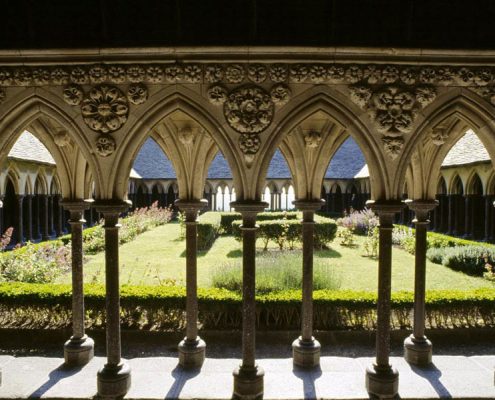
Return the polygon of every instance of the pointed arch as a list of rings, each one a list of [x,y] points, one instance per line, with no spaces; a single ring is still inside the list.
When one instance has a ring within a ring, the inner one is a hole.
[[[362,150],[370,171],[370,176],[373,196],[378,199],[384,199],[389,197],[389,182],[386,164],[379,147],[374,137],[360,118],[362,112],[344,96],[333,89],[326,87],[318,86],[307,91],[301,95],[290,104],[276,121],[276,128],[267,139],[266,152],[262,157],[258,167],[258,178],[256,193],[261,193],[269,163],[275,151],[280,145],[285,137],[306,119],[319,112],[324,114],[331,120],[343,128],[348,135],[352,136]],[[319,197],[325,170],[320,171],[314,174],[311,184],[312,196]],[[327,154],[328,162],[334,154]],[[321,160],[322,155],[320,154],[316,157]],[[328,163],[320,163],[326,167]]]
[[[61,181],[61,189],[65,197],[69,198],[76,197],[74,179],[77,179],[70,167],[70,157],[66,155],[64,151],[56,145],[53,135],[59,131],[65,131],[75,144],[76,152],[80,151],[89,164],[92,171],[99,171],[98,162],[92,151],[92,145],[89,141],[88,135],[84,134],[80,127],[83,123],[75,123],[80,116],[76,117],[73,110],[59,97],[42,88],[28,88],[9,99],[0,106],[0,133],[0,160],[6,158],[8,153],[24,130],[29,129],[46,146],[55,160],[59,169]],[[103,185],[97,174],[97,191]]]
[[[111,180],[114,193],[106,195],[122,198],[125,191],[125,185],[134,160],[143,143],[155,127],[175,111],[180,111],[188,116],[204,129],[224,154],[233,174],[234,183],[238,194],[243,193],[245,184],[240,163],[234,150],[234,144],[224,130],[223,125],[216,120],[214,112],[204,98],[182,86],[176,86],[165,89],[155,96],[155,100],[150,99],[148,107],[136,116],[134,125],[130,127],[128,132],[117,152],[115,160],[118,167],[114,169]]]
[[[397,172],[393,187],[396,194],[405,179],[407,168],[415,151],[421,148],[423,154],[428,153],[431,160],[423,168],[422,187],[419,191],[421,198],[427,199],[434,198],[441,165],[445,157],[458,140],[464,135],[467,130],[472,129],[476,134],[489,154],[492,164],[495,168],[495,127],[493,123],[493,117],[494,111],[493,107],[480,97],[469,91],[460,89],[456,90],[452,89],[447,94],[439,98],[428,107],[429,113],[425,114],[423,121],[406,144],[397,168]],[[442,126],[446,128],[448,136],[443,144],[435,146],[430,137],[432,131]]]

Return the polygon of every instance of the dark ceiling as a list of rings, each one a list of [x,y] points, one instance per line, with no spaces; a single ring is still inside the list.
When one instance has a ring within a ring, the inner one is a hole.
[[[362,46],[387,47],[495,49],[495,0],[248,0],[34,0],[0,0],[2,15],[0,26],[0,49],[97,47],[246,45],[305,46]]]

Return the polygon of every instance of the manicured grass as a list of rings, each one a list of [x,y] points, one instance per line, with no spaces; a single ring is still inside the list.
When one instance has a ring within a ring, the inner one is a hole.
[[[151,285],[173,283],[185,285],[185,241],[178,239],[180,229],[178,224],[170,223],[144,233],[131,242],[120,246],[120,261],[121,269],[120,280],[122,284]],[[377,260],[362,256],[361,244],[365,238],[357,237],[357,247],[351,248],[341,246],[336,239],[331,245],[331,249],[315,252],[315,262],[328,266],[332,274],[340,283],[340,289],[370,290],[377,291]],[[213,269],[226,264],[241,263],[241,245],[232,236],[224,236],[217,239],[211,249],[198,255],[198,282],[200,286],[210,286]],[[471,277],[459,272],[455,272],[444,266],[427,262],[427,289],[471,289],[484,287],[495,288],[494,284],[482,278]],[[413,290],[414,274],[414,257],[401,249],[393,248],[392,290]],[[93,256],[86,257],[85,272],[85,282],[104,282],[104,252]],[[57,282],[70,283],[70,275],[64,275]],[[296,251],[293,256],[301,260],[301,253]],[[278,251],[274,247],[268,251]],[[261,253],[261,241],[258,245]]]

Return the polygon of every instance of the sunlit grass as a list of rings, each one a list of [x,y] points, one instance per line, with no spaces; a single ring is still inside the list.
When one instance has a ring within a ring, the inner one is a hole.
[[[134,241],[120,246],[120,284],[150,285],[173,284],[185,285],[185,240],[179,240],[179,224],[171,223],[156,228],[137,237]],[[315,265],[322,264],[327,268],[329,274],[340,283],[340,289],[377,290],[377,260],[364,257],[361,247],[364,238],[356,237],[357,246],[353,248],[341,246],[336,239],[329,250],[315,251]],[[232,237],[224,236],[217,239],[210,250],[198,253],[198,285],[203,286],[211,286],[213,273],[219,266],[232,264],[233,261],[239,265],[242,259],[241,244]],[[495,287],[492,283],[482,278],[468,276],[460,272],[455,272],[444,266],[427,262],[427,289],[471,289],[483,287]],[[414,280],[414,257],[401,249],[393,248],[392,290],[413,290]],[[104,252],[86,258],[84,277],[86,282],[104,282]],[[57,281],[70,283],[70,275],[64,275]],[[296,250],[291,256],[302,262],[300,252]],[[262,243],[258,242],[258,255],[262,254]],[[276,252],[275,247],[270,247],[269,252]]]

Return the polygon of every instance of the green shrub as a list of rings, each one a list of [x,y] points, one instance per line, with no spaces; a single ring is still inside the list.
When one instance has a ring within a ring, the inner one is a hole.
[[[0,314],[2,318],[2,328],[69,328],[71,323],[71,290],[69,285],[2,283],[0,287]],[[185,321],[185,288],[168,286],[121,286],[121,326],[126,329],[182,331]],[[467,291],[427,291],[425,323],[428,329],[450,329],[458,327],[495,327],[495,292],[492,288]],[[314,328],[320,330],[350,329],[357,330],[376,330],[376,293],[345,290],[315,290],[313,294],[314,302]],[[242,299],[239,293],[216,288],[205,289],[201,287],[198,291],[199,323],[203,329],[242,329]],[[261,329],[284,330],[300,328],[301,290],[291,290],[257,295],[256,311],[257,315],[256,324]],[[85,285],[86,315],[86,326],[93,328],[103,328],[105,323],[105,291],[102,285]],[[412,329],[413,292],[393,292],[392,296],[390,325],[392,329]]]
[[[426,255],[427,259],[434,263],[438,264],[442,264],[442,261],[445,254],[445,252],[447,248],[436,247],[432,247],[427,250],[427,251]]]
[[[266,249],[269,242],[276,243],[280,249],[284,248],[286,244],[292,249],[295,242],[301,242],[302,238],[302,225],[300,221],[292,219],[290,220],[267,220],[256,222],[259,227],[258,237],[263,240],[265,249]],[[319,216],[315,218],[314,241],[314,248],[319,249],[325,248],[335,238],[337,230],[337,224],[332,220]],[[243,221],[234,221],[232,224],[232,232],[237,241],[242,240],[240,227]]]
[[[487,247],[477,246],[459,246],[445,249],[442,259],[442,264],[454,270],[461,271],[469,275],[482,276],[485,271],[485,264],[489,263],[493,265],[495,261],[495,249],[488,249]]]
[[[71,254],[69,246],[64,246],[61,241],[50,241],[36,244],[28,243],[23,247],[7,253],[3,253],[0,257],[0,280],[5,281],[15,281],[33,283],[47,283],[52,282],[59,276],[70,269],[71,263]]]
[[[299,290],[302,286],[302,262],[301,252],[272,252],[264,253],[256,258],[256,289],[259,294],[288,290]],[[240,292],[242,288],[242,266],[240,261],[236,261],[216,268],[212,275],[212,287]],[[340,279],[334,274],[325,261],[319,260],[315,260],[313,278],[314,290],[325,289],[337,290],[340,286]]]
[[[197,246],[198,250],[205,250],[211,247],[214,242],[218,236],[220,232],[220,224],[221,218],[219,213],[213,212],[206,212],[200,216],[197,226],[198,237],[197,240]]]
[[[294,220],[300,218],[300,213],[293,211],[277,211],[275,212],[265,212],[257,214],[257,221],[279,220],[284,218],[290,220]],[[242,214],[235,212],[220,212],[221,220],[221,233],[231,235],[233,234],[233,229],[232,225],[234,221],[242,221]]]

